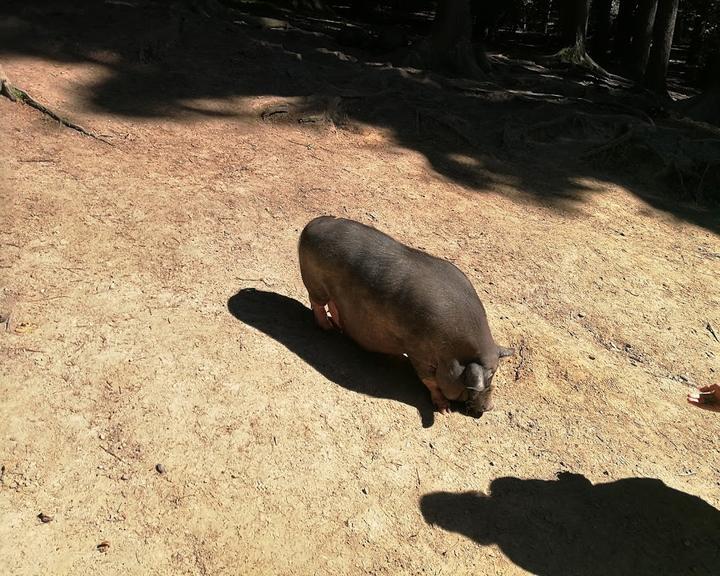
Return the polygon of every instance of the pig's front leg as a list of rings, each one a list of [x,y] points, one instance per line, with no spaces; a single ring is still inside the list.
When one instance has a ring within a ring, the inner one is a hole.
[[[336,305],[334,301],[330,300],[328,303],[328,308],[330,315],[330,320],[334,327],[341,331],[343,330],[339,312]]]
[[[449,400],[444,395],[438,386],[436,381],[433,379],[422,379],[423,382],[430,391],[432,402],[440,413],[445,414],[449,414],[450,412]]]
[[[450,414],[450,408],[449,401],[445,396],[439,387],[436,380],[435,369],[423,363],[410,358],[412,364],[416,372],[423,383],[427,387],[430,392],[432,401],[439,412],[443,414]]]
[[[326,303],[321,303],[311,299],[311,307],[318,326],[325,330],[329,330],[336,329],[342,331],[342,326],[338,309],[335,303],[331,300]],[[325,305],[329,306],[327,311]],[[328,315],[328,309],[330,313],[330,317]]]
[[[324,303],[322,304],[311,300],[311,306],[316,322],[321,329],[326,330],[333,330],[333,324],[328,316]]]

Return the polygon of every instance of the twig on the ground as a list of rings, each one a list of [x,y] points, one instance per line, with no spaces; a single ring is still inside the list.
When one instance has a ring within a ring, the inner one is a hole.
[[[262,111],[260,115],[262,120],[265,120],[275,115],[280,114],[288,114],[290,111],[289,105],[286,103],[281,103],[272,105]]]
[[[67,298],[67,295],[61,294],[63,295],[59,295],[49,296],[37,299],[29,299],[25,301],[27,302],[40,302],[50,300],[58,299]]]
[[[706,328],[717,342],[720,343],[720,338],[719,338],[710,322],[706,322]]]
[[[672,162],[672,166],[675,171],[677,175],[683,191],[684,197],[687,198],[689,197],[687,188],[683,177],[682,172],[679,168],[676,162]]]
[[[706,175],[710,166],[710,162],[707,162],[704,170],[695,191],[695,200],[700,200],[703,186]]]
[[[36,100],[24,90],[15,86],[10,83],[0,66],[0,95],[4,96],[13,102],[20,102],[37,110],[63,125],[82,134],[103,142],[113,147],[111,142],[73,122],[61,116]]]
[[[240,281],[255,282],[261,282],[267,286],[270,287],[273,285],[265,278],[237,278],[235,279]]]
[[[125,464],[129,464],[124,459],[119,456],[109,449],[102,445],[100,445],[100,448],[107,453],[121,462]]]
[[[525,343],[523,340],[520,344],[518,352],[519,358],[519,362],[515,370],[514,378],[516,382],[522,377],[522,371],[524,367],[525,361]]]

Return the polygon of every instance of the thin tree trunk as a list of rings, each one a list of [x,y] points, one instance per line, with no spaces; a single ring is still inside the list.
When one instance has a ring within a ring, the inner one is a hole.
[[[594,6],[597,22],[593,44],[593,53],[601,63],[605,63],[609,49],[611,17],[612,0],[594,0]]]
[[[631,47],[629,51],[628,57],[627,67],[633,77],[639,80],[643,78],[646,69],[649,56],[658,2],[658,0],[640,0],[635,17],[633,37]]]
[[[626,58],[629,50],[632,33],[634,15],[638,4],[638,0],[620,0],[619,9],[617,19],[617,29],[613,49],[613,55],[618,59],[622,60]]]
[[[482,77],[489,68],[489,63],[485,57],[483,52],[476,54],[472,41],[472,20],[469,0],[442,0],[438,5],[431,35],[430,44],[432,66],[447,69],[463,76],[474,78]]]
[[[569,46],[580,43],[584,46],[587,30],[590,4],[591,0],[561,0],[560,5],[560,16],[562,35],[564,44]]]
[[[666,78],[669,59],[671,50],[675,24],[678,8],[679,0],[659,0],[653,32],[652,46],[648,60],[645,76],[645,85],[650,89],[662,95],[667,95],[667,85]]]
[[[709,70],[710,83],[705,91],[699,95],[689,99],[682,103],[682,106],[685,111],[686,115],[693,119],[714,124],[720,126],[720,47],[710,55]]]
[[[587,25],[591,0],[561,0],[560,10],[562,34],[566,47],[559,51],[554,57],[562,62],[599,70],[600,68],[587,54],[586,47]]]
[[[702,37],[705,28],[708,24],[707,20],[711,3],[708,1],[700,12],[695,17],[692,28],[692,33],[689,45],[687,59],[687,64],[693,66],[697,64],[702,46]]]
[[[547,35],[549,31],[549,25],[552,13],[553,0],[547,0],[547,8],[544,12],[544,22],[543,24],[544,34]]]

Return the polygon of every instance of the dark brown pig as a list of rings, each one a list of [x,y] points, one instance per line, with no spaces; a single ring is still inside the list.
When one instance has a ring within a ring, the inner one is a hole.
[[[407,355],[420,378],[430,391],[434,405],[442,412],[449,411],[449,400],[465,401],[468,412],[475,417],[492,408],[493,378],[501,358],[512,355],[513,350],[498,346],[492,337],[483,305],[468,278],[451,263],[400,243],[376,229],[348,219],[323,216],[310,221],[300,235],[299,256],[302,279],[308,291],[316,322],[324,329],[339,329],[367,350],[393,355]]]

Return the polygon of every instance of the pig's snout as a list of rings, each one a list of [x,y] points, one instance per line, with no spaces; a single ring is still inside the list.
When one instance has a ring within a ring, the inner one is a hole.
[[[471,394],[466,403],[466,410],[469,415],[475,418],[479,418],[486,412],[493,410],[494,404],[492,397],[492,389],[477,393]]]
[[[494,388],[492,385],[492,373],[487,373],[479,363],[470,363],[466,368],[464,372],[466,391],[466,410],[468,414],[476,418],[481,416],[484,412],[492,410],[493,406],[492,396]]]

